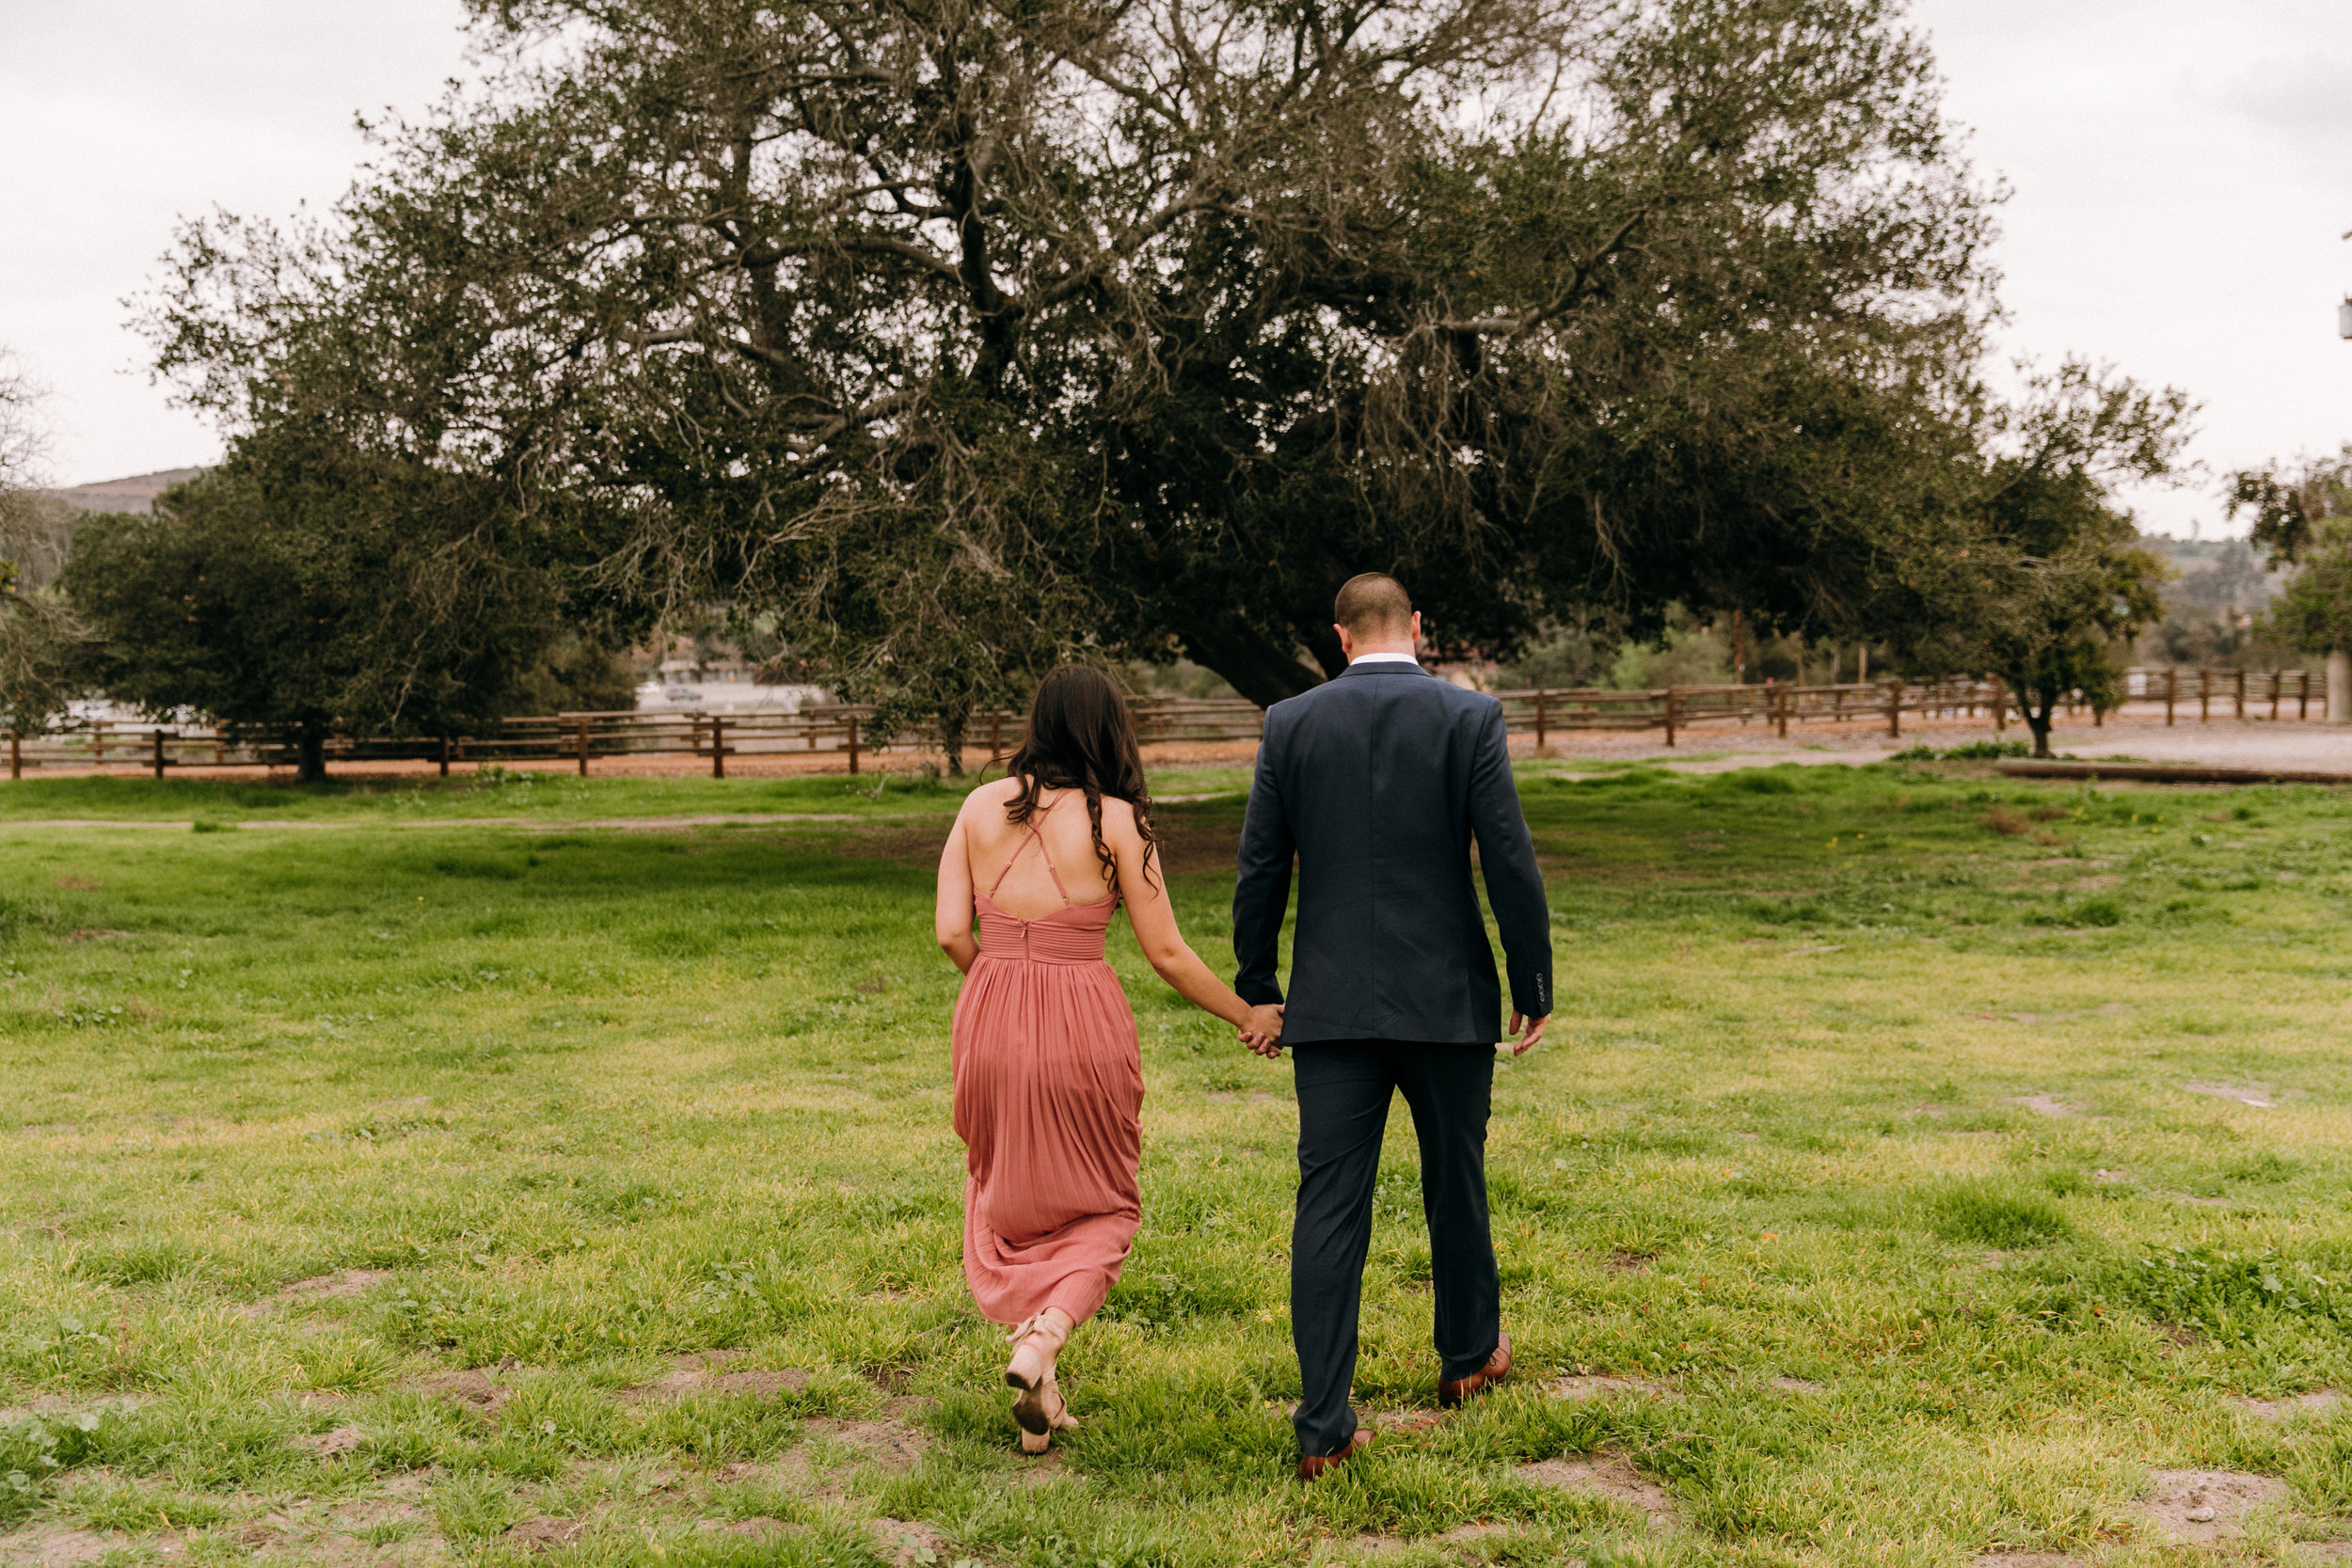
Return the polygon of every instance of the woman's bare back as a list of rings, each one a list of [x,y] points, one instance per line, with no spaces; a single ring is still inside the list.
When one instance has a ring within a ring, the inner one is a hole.
[[[1015,825],[1005,815],[1022,786],[1019,779],[1008,779],[975,789],[964,818],[967,856],[974,887],[1009,913],[1021,919],[1041,919],[1069,903],[1082,904],[1099,900],[1115,890],[1115,879],[1096,855],[1083,793],[1076,790],[1044,791],[1027,825]],[[1102,802],[1105,816],[1126,808],[1123,802],[1109,799]],[[1034,826],[1044,854],[1025,847]]]

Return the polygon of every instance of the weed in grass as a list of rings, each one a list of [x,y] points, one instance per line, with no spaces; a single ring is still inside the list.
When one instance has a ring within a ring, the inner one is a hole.
[[[1961,1183],[1934,1196],[1931,1204],[1936,1233],[1947,1240],[2008,1249],[2040,1246],[2063,1237],[2072,1229],[2062,1211],[2034,1196],[2015,1193],[1990,1182]]]

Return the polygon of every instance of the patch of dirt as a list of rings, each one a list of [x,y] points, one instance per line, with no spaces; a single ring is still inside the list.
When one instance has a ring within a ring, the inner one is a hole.
[[[1638,1472],[1623,1455],[1611,1453],[1565,1457],[1518,1467],[1518,1477],[1531,1483],[1604,1499],[1641,1513],[1653,1529],[1672,1529],[1678,1525],[1677,1504],[1661,1487]]]
[[[323,1457],[334,1457],[353,1452],[364,1444],[368,1434],[357,1425],[344,1425],[325,1433],[298,1436],[294,1440],[296,1446],[306,1449]]]
[[[1441,1534],[1437,1539],[1450,1543],[1468,1543],[1505,1536],[1511,1534],[1511,1527],[1502,1523],[1483,1522],[1463,1525]]]
[[[329,1513],[329,1518],[340,1530],[355,1531],[375,1526],[421,1521],[426,1516],[421,1509],[394,1497],[351,1499],[335,1505]]]
[[[1052,1485],[1066,1478],[1064,1450],[1052,1447],[1045,1453],[1038,1455],[1022,1454],[1019,1468],[1013,1473],[1013,1484],[1025,1488]]]
[[[2101,1168],[2093,1171],[2093,1183],[2104,1185],[2120,1185],[2128,1184],[2133,1180],[2129,1171],[2117,1169],[2113,1170]]]
[[[1417,1409],[1399,1409],[1375,1412],[1371,1422],[1378,1431],[1410,1433],[1423,1431],[1437,1424],[1441,1418],[1438,1412]]]
[[[928,1449],[928,1438],[921,1433],[897,1420],[850,1421],[835,1419],[817,1419],[807,1422],[807,1431],[830,1437],[866,1454],[872,1462],[893,1470],[911,1469]]]
[[[281,1288],[271,1299],[280,1302],[336,1299],[358,1299],[373,1287],[393,1276],[390,1270],[356,1269],[297,1281]]]
[[[541,1517],[522,1521],[505,1533],[504,1540],[537,1550],[549,1550],[571,1545],[576,1543],[585,1528],[585,1522],[568,1519]]]
[[[1657,1399],[1672,1398],[1672,1390],[1665,1385],[1652,1380],[1611,1374],[1563,1376],[1544,1385],[1545,1392],[1551,1397],[1580,1402],[1625,1395],[1640,1395]]]
[[[2200,1081],[2193,1081],[2184,1085],[2187,1092],[2203,1096],[2230,1101],[2255,1108],[2274,1108],[2279,1103],[2271,1085],[2261,1084],[2233,1085]]]
[[[33,1565],[37,1568],[72,1568],[94,1561],[127,1543],[121,1538],[55,1525],[46,1525],[0,1535],[0,1563]]]
[[[1618,1248],[1611,1251],[1607,1258],[1607,1265],[1613,1273],[1625,1274],[1647,1273],[1655,1260],[1656,1253]]]
[[[675,1400],[706,1393],[746,1393],[760,1397],[801,1393],[806,1386],[812,1374],[801,1369],[723,1370],[718,1370],[743,1357],[745,1353],[738,1351],[713,1351],[675,1357],[671,1371],[657,1383],[628,1390],[621,1398],[629,1402],[664,1399]]]
[[[1803,1395],[1811,1395],[1824,1392],[1824,1386],[1810,1380],[1788,1376],[1776,1376],[1771,1380],[1772,1386],[1781,1391]]]
[[[2063,1554],[2034,1552],[1994,1552],[1981,1555],[1971,1560],[1970,1568],[2084,1568],[2084,1560]]]
[[[434,1374],[400,1385],[400,1391],[443,1399],[489,1414],[496,1414],[509,1399],[511,1391],[494,1382],[486,1370],[480,1369],[469,1369]]]
[[[2352,1543],[2338,1542],[2334,1543],[2311,1543],[2300,1544],[2291,1560],[2307,1563],[2342,1562],[2352,1561]]]
[[[698,1521],[696,1527],[698,1530],[714,1533],[722,1532],[734,1536],[755,1540],[769,1540],[795,1532],[800,1528],[778,1519],[763,1515],[730,1521],[708,1519]]]
[[[2177,1543],[2201,1544],[2243,1538],[2243,1520],[2257,1510],[2286,1498],[2286,1483],[2275,1478],[2227,1471],[2153,1470],[2154,1492],[2139,1504],[2139,1511],[2160,1536]]]
[[[2175,1201],[2196,1207],[2214,1209],[2225,1209],[2230,1206],[2227,1198],[2204,1196],[2184,1193],[2173,1193],[2169,1196]]]
[[[2267,1420],[2283,1421],[2298,1415],[2333,1409],[2343,1402],[2343,1396],[2333,1389],[2322,1389],[2277,1401],[2248,1398],[2233,1399],[2231,1402],[2248,1413]]]
[[[103,886],[99,881],[74,875],[68,875],[57,878],[56,885],[61,890],[70,891],[98,891]]]
[[[949,1543],[934,1529],[919,1522],[903,1521],[886,1517],[874,1520],[872,1525],[882,1550],[890,1554],[889,1560],[894,1568],[915,1568],[919,1565],[950,1560],[953,1555]]]
[[[2048,1095],[2037,1094],[2011,1097],[2013,1101],[2042,1117],[2064,1117],[2081,1115],[2083,1108]]]
[[[762,1484],[789,1492],[806,1490],[810,1475],[807,1456],[796,1448],[773,1462],[739,1462],[727,1465],[717,1473],[716,1480],[722,1484]]]
[[[94,941],[108,942],[131,938],[135,934],[128,930],[110,928],[76,928],[67,933],[64,941],[77,943]]]

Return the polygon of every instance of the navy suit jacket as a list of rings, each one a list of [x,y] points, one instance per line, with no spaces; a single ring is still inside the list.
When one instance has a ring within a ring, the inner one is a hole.
[[[1549,924],[1542,880],[1509,768],[1503,714],[1498,701],[1433,677],[1414,663],[1354,663],[1337,679],[1268,707],[1240,848],[1233,921],[1237,992],[1251,1004],[1283,1002],[1277,958],[1295,856],[1299,891],[1284,1042],[1364,1039],[1492,1045],[1501,1034],[1501,987],[1470,870],[1472,838],[1507,959],[1514,1010],[1533,1018],[1553,1011]]]

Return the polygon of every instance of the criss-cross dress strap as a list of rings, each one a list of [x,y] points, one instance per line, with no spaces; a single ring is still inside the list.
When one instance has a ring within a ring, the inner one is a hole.
[[[1041,809],[1035,810],[1025,827],[1025,836],[990,887],[987,894],[993,900],[1006,877],[1033,843],[1036,846],[1065,908],[1072,907],[1073,903],[1046,851],[1038,829],[1038,823],[1069,797],[1064,793]]]

